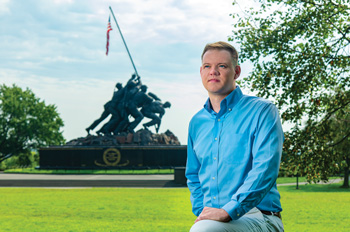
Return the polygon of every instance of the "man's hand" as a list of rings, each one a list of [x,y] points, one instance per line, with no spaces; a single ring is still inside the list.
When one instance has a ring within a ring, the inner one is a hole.
[[[203,211],[201,213],[197,218],[195,221],[195,223],[201,220],[207,220],[205,219],[212,220],[223,222],[227,222],[231,220],[230,216],[229,215],[225,210],[221,209],[208,207],[204,207]]]

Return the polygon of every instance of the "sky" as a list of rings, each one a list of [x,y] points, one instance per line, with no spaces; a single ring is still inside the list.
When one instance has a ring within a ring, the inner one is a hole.
[[[200,56],[205,44],[217,41],[227,41],[232,32],[234,22],[230,14],[242,10],[245,1],[233,6],[231,0],[167,0],[163,1],[157,0],[49,0],[0,0],[0,84],[10,85],[15,84],[23,89],[28,88],[47,104],[54,104],[64,122],[63,135],[67,141],[87,135],[85,128],[101,115],[105,103],[110,100],[117,82],[126,83],[134,70],[116,25],[111,15],[111,25],[109,53],[106,57],[106,32],[108,19],[110,15],[109,6],[113,9],[142,83],[148,86],[148,91],[157,95],[163,102],[168,101],[172,104],[171,108],[166,110],[159,132],[171,131],[177,136],[182,144],[187,144],[187,129],[191,117],[202,108],[208,95],[202,86],[199,73],[201,63]],[[251,70],[251,65],[243,63],[241,77],[247,76]],[[107,119],[96,128],[97,131]],[[144,119],[140,125],[150,120]],[[239,49],[237,44],[229,42],[235,46]]]

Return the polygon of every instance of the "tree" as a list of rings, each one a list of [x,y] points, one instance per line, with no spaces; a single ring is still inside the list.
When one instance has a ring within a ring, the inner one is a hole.
[[[4,85],[0,85],[0,163],[5,160],[11,157],[29,153],[31,150],[36,149],[42,146],[57,145],[62,144],[64,140],[62,133],[60,129],[64,125],[62,120],[56,110],[56,106],[52,105],[45,105],[45,102],[36,97],[32,91],[28,89],[24,91],[15,85],[11,87]]]
[[[335,152],[337,152],[337,157],[339,157],[338,163],[342,163],[341,167],[344,167],[344,183],[342,187],[349,188],[349,182],[350,160],[350,140],[345,138],[346,137],[342,136],[350,133],[350,104],[345,108],[338,111],[333,115],[331,116],[330,121],[330,131],[331,137],[334,137],[334,141],[338,141],[338,144],[333,144],[334,149],[335,147]]]
[[[260,96],[273,100],[282,114],[282,121],[289,124],[292,129],[285,135],[284,151],[288,154],[283,157],[282,164],[290,174],[306,175],[309,181],[327,180],[329,176],[336,174],[340,169],[350,166],[349,158],[346,162],[345,155],[340,152],[340,147],[349,142],[350,136],[349,130],[340,130],[343,126],[342,121],[346,116],[342,113],[350,104],[350,80],[349,76],[350,62],[349,50],[350,46],[350,4],[348,0],[261,0],[257,2],[258,9],[250,9],[232,16],[238,19],[234,25],[233,36],[228,39],[237,42],[241,49],[240,62],[250,60],[255,68],[241,84],[255,92]],[[333,122],[337,120],[339,130],[332,131]]]

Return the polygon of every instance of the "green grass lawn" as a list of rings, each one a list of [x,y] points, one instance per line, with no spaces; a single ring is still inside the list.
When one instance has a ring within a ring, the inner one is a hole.
[[[325,185],[302,185],[299,190],[295,190],[295,186],[284,186],[278,188],[281,194],[281,202],[284,210],[282,216],[286,232],[292,231],[305,232],[343,232],[350,231],[350,190],[340,188],[341,183],[337,184]]]
[[[188,230],[195,218],[192,214],[189,202],[189,193],[187,189],[159,189],[113,188],[72,189],[6,188],[0,188],[0,203],[1,207],[0,216],[0,231],[184,231]]]
[[[186,188],[172,189],[108,188],[76,189],[15,188],[0,188],[0,231],[138,231],[188,231],[196,217],[191,212],[191,206],[189,200],[189,192]],[[295,232],[312,231],[321,232],[325,231],[348,232],[350,227],[349,217],[350,213],[350,190],[339,188],[340,184],[333,184],[329,185],[302,185],[298,191],[294,186],[287,186],[279,187],[284,212],[282,214],[286,232]]]

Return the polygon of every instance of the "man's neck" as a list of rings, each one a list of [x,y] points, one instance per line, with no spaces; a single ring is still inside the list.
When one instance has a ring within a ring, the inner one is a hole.
[[[231,93],[235,90],[235,87],[232,91],[224,95],[217,94],[219,95],[213,94],[209,94],[209,97],[212,108],[216,113],[219,113],[220,109],[220,105],[222,100],[223,100]]]
[[[221,101],[225,99],[225,97],[226,97],[236,89],[236,86],[234,86],[232,91],[231,91],[226,94],[217,94],[209,93],[209,97],[211,106],[216,113],[219,113],[220,111],[220,107]]]
[[[211,95],[210,97],[209,95],[210,102],[213,110],[217,113],[220,111],[220,106],[221,102],[227,95],[226,96],[220,95]]]

